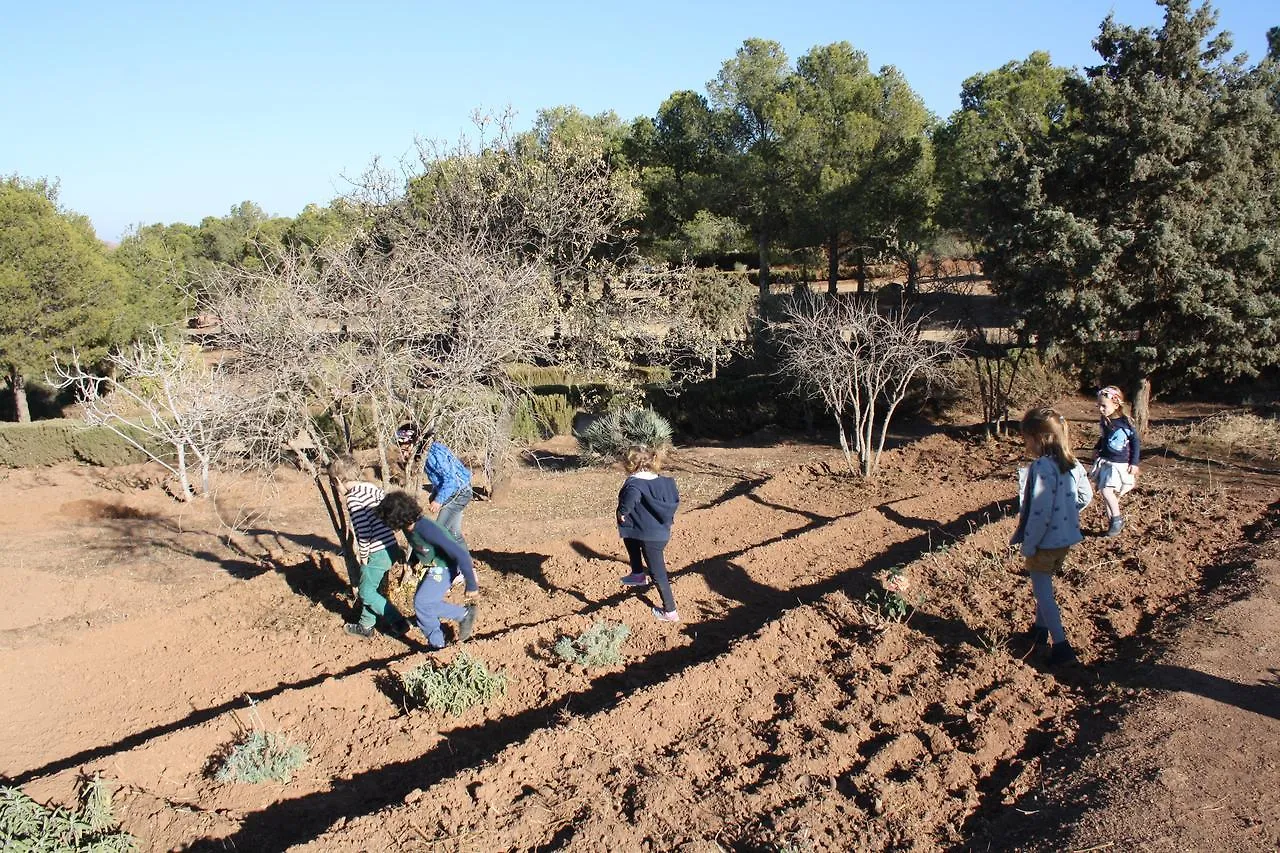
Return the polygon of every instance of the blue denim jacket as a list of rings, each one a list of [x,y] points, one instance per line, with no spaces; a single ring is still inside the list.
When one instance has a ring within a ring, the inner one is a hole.
[[[1021,553],[1028,558],[1040,549],[1071,547],[1083,540],[1079,525],[1079,506],[1082,496],[1078,492],[1079,480],[1073,471],[1061,473],[1055,460],[1048,456],[1041,456],[1029,467],[1026,487],[1022,495],[1019,523],[1010,544],[1021,545]]]
[[[431,442],[424,465],[424,472],[431,486],[431,500],[442,505],[464,488],[471,488],[471,472],[447,447],[439,442]]]

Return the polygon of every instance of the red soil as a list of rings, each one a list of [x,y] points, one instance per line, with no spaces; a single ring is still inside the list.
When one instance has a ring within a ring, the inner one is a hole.
[[[0,774],[42,801],[69,802],[77,775],[97,771],[121,785],[116,811],[146,849],[801,850],[1075,849],[1110,843],[1117,849],[1272,849],[1280,840],[1274,766],[1280,758],[1275,646],[1280,616],[1274,536],[1280,476],[1224,469],[1207,485],[1198,465],[1152,456],[1126,506],[1131,522],[1120,539],[1087,538],[1059,582],[1059,604],[1084,666],[1051,673],[1009,637],[1029,623],[1030,595],[1007,547],[1018,446],[931,435],[885,454],[883,477],[870,484],[846,475],[838,454],[817,446],[776,441],[682,450],[673,465],[685,499],[669,551],[682,625],[653,622],[645,596],[619,588],[623,552],[611,522],[617,472],[524,468],[500,500],[471,504],[466,533],[482,566],[482,614],[468,652],[508,675],[508,693],[490,707],[445,719],[400,705],[393,675],[426,659],[420,649],[381,635],[365,642],[342,633],[351,595],[332,558],[331,534],[312,483],[292,473],[273,484],[235,483],[210,505],[178,506],[147,468],[18,470],[0,478],[1,569],[11,591],[0,608],[0,654],[7,688],[0,697]],[[219,784],[207,773],[211,759],[253,717],[307,745],[312,758],[290,785]],[[549,646],[601,619],[631,625],[621,665],[591,672],[557,663]],[[903,565],[916,609],[905,624],[883,619],[865,604],[883,572]],[[1104,526],[1098,506],[1085,513],[1089,533]]]

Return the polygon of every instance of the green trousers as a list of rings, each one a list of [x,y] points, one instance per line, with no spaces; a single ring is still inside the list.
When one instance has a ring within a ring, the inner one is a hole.
[[[399,548],[375,551],[369,556],[368,561],[361,566],[358,593],[361,604],[359,623],[361,627],[369,628],[375,625],[380,616],[390,625],[396,625],[404,622],[404,617],[393,604],[381,595],[379,588],[394,562],[402,559]]]

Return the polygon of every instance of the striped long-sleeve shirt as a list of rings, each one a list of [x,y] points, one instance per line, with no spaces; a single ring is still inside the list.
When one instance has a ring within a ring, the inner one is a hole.
[[[348,488],[345,497],[347,508],[356,537],[358,558],[361,563],[366,563],[373,553],[390,548],[396,544],[394,533],[386,525],[373,511],[386,496],[383,490],[369,483],[358,483]]]

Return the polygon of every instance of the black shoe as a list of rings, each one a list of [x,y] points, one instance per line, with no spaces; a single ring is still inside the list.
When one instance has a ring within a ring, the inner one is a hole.
[[[367,639],[372,637],[374,630],[373,626],[364,627],[357,623],[349,623],[345,625],[345,631],[352,635]]]
[[[458,623],[458,637],[459,641],[466,641],[472,636],[476,617],[476,606],[473,604],[464,606],[466,613]]]
[[[1064,641],[1060,643],[1054,643],[1048,657],[1047,662],[1048,667],[1077,663],[1078,659],[1076,653],[1068,642]]]
[[[402,619],[389,626],[387,630],[392,636],[399,637],[405,637],[410,631],[413,625],[406,619]]]
[[[1049,643],[1050,635],[1047,627],[1033,625],[1025,631],[1022,638],[1024,642],[1029,643],[1034,647],[1046,645]]]
[[[1115,516],[1110,519],[1108,530],[1103,534],[1104,538],[1112,538],[1118,536],[1125,525],[1125,519],[1121,516]]]

